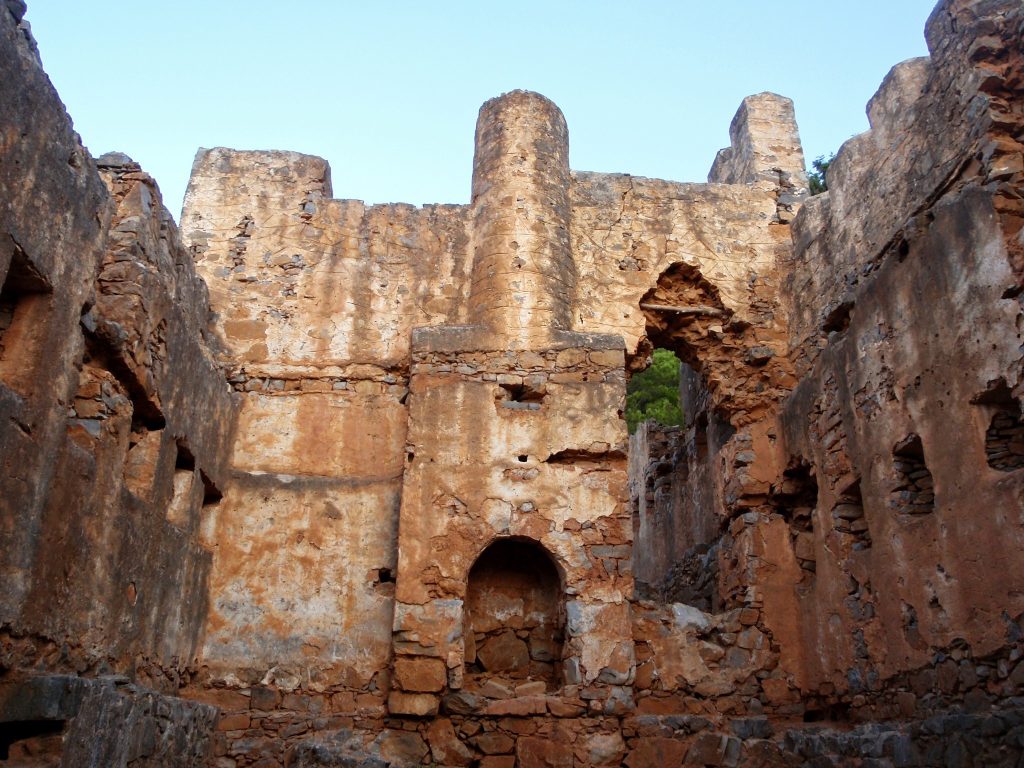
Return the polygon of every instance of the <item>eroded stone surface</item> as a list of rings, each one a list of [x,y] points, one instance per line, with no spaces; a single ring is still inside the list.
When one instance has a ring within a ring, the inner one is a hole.
[[[326,161],[292,152],[199,151],[178,236],[154,183],[127,155],[88,157],[42,72],[18,1],[0,7],[3,134],[23,138],[0,145],[0,447],[3,463],[0,527],[0,720],[44,723],[24,731],[15,756],[78,761],[79,733],[96,729],[111,764],[207,764],[222,768],[283,765],[758,766],[873,760],[878,764],[1012,764],[1019,759],[1022,691],[1021,438],[1022,111],[1021,5],[1010,0],[942,0],[926,26],[931,57],[898,64],[867,107],[872,130],[845,143],[829,173],[829,193],[808,200],[792,102],[770,93],[745,98],[705,185],[569,170],[567,124],[554,103],[517,90],[484,104],[478,121],[469,205],[379,206],[334,199]],[[671,431],[647,425],[629,439],[621,418],[626,382],[655,344],[671,347],[685,360],[681,396],[687,424]],[[94,707],[22,713],[13,703],[62,673],[71,688],[101,691]],[[187,704],[136,687],[141,683],[203,702]]]

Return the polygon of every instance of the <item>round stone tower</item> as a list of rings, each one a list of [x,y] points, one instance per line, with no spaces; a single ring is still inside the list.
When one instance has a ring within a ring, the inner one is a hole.
[[[553,329],[571,330],[572,303],[577,274],[571,252],[569,229],[570,208],[569,193],[568,134],[565,119],[556,105],[539,94],[515,90],[485,103],[480,110],[476,130],[472,191],[474,257],[470,303],[470,319],[510,338],[524,341],[545,339]]]

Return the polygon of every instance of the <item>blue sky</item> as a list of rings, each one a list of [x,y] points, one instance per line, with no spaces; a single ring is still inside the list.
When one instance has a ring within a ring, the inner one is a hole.
[[[33,0],[28,13],[47,70],[93,155],[114,149],[129,153],[156,177],[176,219],[195,152],[199,146],[297,150],[326,157],[331,164],[335,196],[377,202],[468,202],[475,116],[484,100],[517,87],[539,91],[559,104],[569,121],[572,168],[703,182],[717,150],[728,143],[728,125],[742,97],[768,89],[794,99],[807,158],[832,152],[848,137],[868,128],[863,108],[892,64],[927,53],[922,31],[934,0],[792,0],[786,3],[740,0],[718,2],[662,1],[435,2],[206,0],[173,2]]]

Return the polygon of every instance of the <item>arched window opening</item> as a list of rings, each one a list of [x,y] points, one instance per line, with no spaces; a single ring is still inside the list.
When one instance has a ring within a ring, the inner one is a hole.
[[[492,543],[480,556],[470,571],[467,588],[465,638],[466,688],[480,688],[489,683],[503,685],[512,690],[526,682],[540,681],[547,690],[559,684],[564,627],[561,579],[553,561],[543,548],[529,540],[503,539]]]

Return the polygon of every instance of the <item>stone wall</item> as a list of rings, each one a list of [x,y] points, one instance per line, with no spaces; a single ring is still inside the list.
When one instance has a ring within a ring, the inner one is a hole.
[[[940,199],[926,190],[942,184],[979,142],[969,24],[936,32],[950,12],[984,14],[983,27],[1016,29],[996,5],[940,6],[929,26],[935,57],[897,67],[869,108],[874,130],[845,146],[830,177],[832,192],[796,214],[806,192],[791,103],[768,93],[745,99],[706,186],[567,170],[564,121],[551,104],[516,92],[481,109],[471,205],[417,209],[331,200],[324,161],[281,153],[201,152],[186,205],[185,231],[213,293],[237,388],[247,392],[234,478],[210,541],[231,543],[214,564],[214,582],[233,594],[213,611],[220,641],[206,645],[214,689],[198,695],[243,699],[220,747],[225,765],[279,758],[300,735],[341,723],[355,734],[349,747],[381,756],[384,743],[405,745],[390,759],[418,761],[444,741],[458,762],[513,754],[549,717],[700,716],[719,728],[735,717],[824,720],[899,717],[936,711],[968,695],[1004,703],[1013,686],[959,682],[945,695],[910,676],[954,649],[976,667],[1011,662],[1012,639],[988,646],[948,634],[915,657],[884,656],[870,557],[880,550],[868,471],[857,472],[843,424],[861,417],[856,394],[838,387],[858,378],[853,342],[842,371],[823,363],[857,321],[851,306],[884,300],[883,283],[902,295],[922,277],[888,277],[871,249],[900,248],[893,229]],[[463,606],[473,564],[490,542],[504,537],[537,544],[550,556],[566,600],[554,617],[564,645],[554,677],[478,675],[503,664],[539,670],[525,626],[480,631]],[[663,439],[648,427],[630,445],[632,485],[626,486],[619,408],[625,367],[639,369],[654,344],[671,347],[686,361],[686,428]],[[348,518],[371,533],[357,554],[347,550],[343,523],[319,538],[335,556],[296,557],[314,525],[303,515],[288,532],[259,525],[293,504],[300,487],[315,483],[345,494],[393,488],[367,518]],[[917,526],[942,496],[927,433],[884,416],[886,436],[861,455],[891,456],[889,485],[885,509],[898,497]],[[1014,467],[1018,429],[1009,380],[971,393],[986,408],[987,466]],[[621,620],[589,617],[579,596],[618,601],[635,574],[649,602],[633,602],[627,615],[632,650],[613,665]],[[990,253],[977,216],[951,222],[931,251]],[[898,312],[916,319],[920,311],[948,315],[951,278]],[[315,595],[347,583],[352,598],[295,603],[298,566]],[[358,419],[347,398],[393,397],[391,415]],[[887,617],[887,632],[920,631],[921,608]],[[883,556],[904,590],[911,588],[904,547]],[[285,490],[279,507],[241,489],[256,482]],[[524,720],[491,728],[485,750],[476,727],[497,716]],[[951,138],[924,163],[925,137],[945,131]],[[349,445],[366,464],[324,461]],[[623,337],[626,357],[611,361],[616,346],[593,334]],[[996,318],[964,316],[961,327],[991,327]],[[597,719],[584,733],[614,733],[611,721]],[[269,685],[265,710],[244,705]],[[632,525],[607,527],[626,510],[632,499]],[[331,404],[312,417],[304,404],[318,397]],[[924,103],[907,95],[932,77]],[[1005,593],[991,586],[991,603],[1006,607]],[[928,114],[914,130],[892,124]],[[643,751],[620,730],[624,748]],[[870,299],[851,296],[871,282]],[[929,389],[930,408],[945,399]],[[234,678],[243,655],[247,677]]]
[[[484,697],[469,711],[483,715],[493,697],[512,696],[524,716],[544,703],[519,702],[539,693],[567,701],[566,710],[621,713],[634,709],[635,646],[628,602],[632,594],[631,513],[626,499],[626,439],[621,413],[628,363],[642,367],[650,343],[646,336],[685,334],[687,354],[711,384],[703,391],[709,413],[726,413],[743,423],[764,407],[762,389],[777,391],[788,375],[774,265],[788,243],[785,191],[769,173],[736,184],[688,184],[568,171],[565,122],[555,106],[537,95],[515,92],[485,104],[477,127],[474,198],[469,206],[392,207],[333,200],[325,161],[291,153],[200,151],[188,192],[182,224],[199,270],[209,282],[233,386],[245,395],[225,498],[203,535],[215,550],[203,683],[189,693],[237,713],[225,718],[219,750],[225,765],[277,759],[303,734],[345,721],[369,734],[384,727],[381,716],[433,716],[454,697]],[[472,566],[492,542],[506,539],[539,546],[557,573],[560,598],[553,620],[562,647],[550,653],[533,648],[519,625],[478,632],[465,606]],[[773,125],[790,158],[800,154],[789,100],[765,94],[744,105],[745,113]],[[760,123],[734,137],[742,153]],[[728,415],[712,417],[722,437],[729,432]],[[717,516],[707,517],[708,544],[717,537]],[[505,680],[494,668],[530,669]],[[726,350],[756,349],[736,360]]]
[[[1024,535],[1019,514],[1023,479],[1008,463],[995,467],[991,455],[1007,460],[1014,450],[1005,439],[998,452],[990,426],[1020,418],[1020,280],[1014,256],[1020,246],[1021,144],[1020,101],[1024,61],[1013,43],[1024,19],[1019,3],[946,2],[933,13],[926,30],[932,58],[897,65],[868,106],[873,129],[845,144],[829,172],[829,193],[810,201],[794,222],[796,248],[785,291],[792,315],[791,343],[804,376],[781,410],[782,444],[789,460],[808,465],[818,491],[812,522],[816,572],[800,596],[803,644],[818,651],[805,657],[806,686],[827,684],[855,693],[878,690],[896,673],[932,666],[937,654],[962,646],[977,658],[999,652],[1016,642],[1015,620],[1022,614],[1017,553]]]
[[[760,381],[785,375],[771,267],[787,242],[775,184],[688,185],[629,177],[568,172],[564,157],[565,125],[556,107],[532,95],[515,93],[484,105],[479,124],[471,206],[376,206],[330,199],[329,172],[323,160],[287,153],[200,151],[186,199],[182,225],[200,271],[209,283],[234,387],[245,394],[230,486],[207,533],[216,550],[212,578],[213,609],[203,657],[212,680],[330,689],[340,676],[361,695],[385,690],[391,647],[392,580],[397,578],[396,633],[406,633],[405,622],[459,625],[469,567],[495,535],[537,540],[555,559],[568,594],[600,595],[605,571],[611,581],[607,598],[622,607],[632,590],[628,567],[631,530],[623,497],[625,439],[619,414],[625,379],[619,334],[634,365],[643,365],[649,312],[671,326],[680,306],[640,307],[664,273],[668,292],[693,282],[712,305],[696,324],[694,346],[764,346],[739,387],[729,378],[735,364],[723,355],[700,359],[715,381],[717,398],[746,399],[735,407],[743,413]],[[418,641],[452,670],[463,667],[462,638],[449,649]],[[428,597],[441,613],[435,620],[406,613]],[[593,628],[574,640],[572,620],[567,648],[599,641]],[[523,308],[517,296],[540,307],[512,318],[504,302]],[[764,94],[756,103],[792,109],[787,100]],[[450,526],[464,518],[470,528],[460,534]],[[433,536],[439,540],[434,552],[420,550]],[[678,292],[651,300],[679,303]],[[792,121],[784,129],[799,152]],[[628,639],[628,620],[613,621]],[[593,657],[589,681],[602,671]]]
[[[0,721],[5,751],[10,743],[44,745],[49,764],[74,765],[192,765],[205,753],[215,712],[146,690],[145,685],[171,694],[192,674],[205,627],[211,554],[199,541],[199,528],[226,483],[225,458],[233,437],[234,400],[212,353],[205,285],[198,278],[153,180],[125,155],[107,155],[95,162],[82,146],[41,66],[19,2],[0,6],[0,105],[3,163],[0,172],[0,516]],[[37,690],[64,686],[78,705],[33,713],[26,710]],[[113,674],[132,690],[92,679]]]
[[[455,319],[465,312],[468,269],[466,212],[458,206],[365,206],[357,201],[332,201],[328,168],[322,160],[290,153],[200,151],[187,194],[182,224],[198,269],[208,283],[233,387],[243,394],[238,441],[231,454],[233,481],[207,535],[217,550],[212,578],[211,620],[204,655],[209,670],[258,684],[270,670],[287,686],[344,676],[360,689],[388,664],[400,492],[405,453],[411,327]]]
[[[710,405],[710,394],[696,371],[683,363],[680,380],[680,403],[687,420],[683,428],[665,428],[653,422],[644,423],[631,438],[629,448],[631,501],[636,538],[643,543],[634,549],[634,565],[638,596],[666,602],[681,602],[707,611],[718,610],[723,605],[719,594],[718,559],[725,529],[723,477],[716,463],[718,455],[736,431]]]
[[[0,761],[11,766],[65,766],[69,768],[99,768],[103,766],[135,766],[153,768],[184,768],[204,764],[209,756],[212,729],[218,713],[214,707],[160,694],[132,684],[123,676],[104,676],[98,679],[59,675],[23,677],[0,680]]]
[[[745,98],[705,185],[570,170],[566,120],[547,98],[519,90],[485,103],[478,119],[470,204],[383,207],[334,198],[326,161],[297,153],[199,150],[178,235],[153,180],[125,155],[88,156],[41,69],[17,0],[0,8],[3,134],[0,208],[0,744],[16,757],[61,764],[374,765],[584,766],[1007,763],[1019,760],[1024,638],[1020,550],[1024,432],[1021,414],[1022,199],[1020,5],[1010,0],[942,0],[926,27],[931,57],[897,65],[868,107],[872,129],[844,145],[829,173],[829,193],[808,199],[792,102],[770,93]],[[681,396],[687,424],[667,431],[648,424],[629,439],[622,417],[626,383],[659,345],[684,359]]]
[[[1021,62],[1011,41],[1021,28],[1020,8],[1012,2],[944,2],[933,12],[926,31],[932,57],[898,64],[868,106],[872,129],[844,144],[828,176],[829,193],[808,200],[793,222],[794,252],[779,264],[793,373],[800,377],[774,415],[739,427],[713,454],[714,472],[694,478],[692,453],[681,439],[667,468],[661,460],[633,470],[634,488],[660,474],[653,507],[662,523],[637,540],[637,567],[668,577],[687,572],[685,545],[673,547],[674,531],[685,531],[693,548],[708,540],[707,529],[692,517],[709,507],[719,510],[717,587],[724,607],[761,597],[764,629],[780,647],[780,664],[810,710],[832,707],[867,718],[903,717],[968,700],[988,706],[1018,691],[1006,682],[1019,642],[1015,554],[1019,542],[1020,306]],[[933,668],[952,653],[965,668],[964,679],[937,685]],[[721,154],[712,174],[733,173],[729,152]],[[693,403],[686,410],[691,431],[706,415]],[[639,531],[651,511],[640,504]],[[661,344],[679,344],[678,334],[667,334]],[[641,453],[650,434],[634,438]],[[1001,664],[1004,676],[984,672]]]

